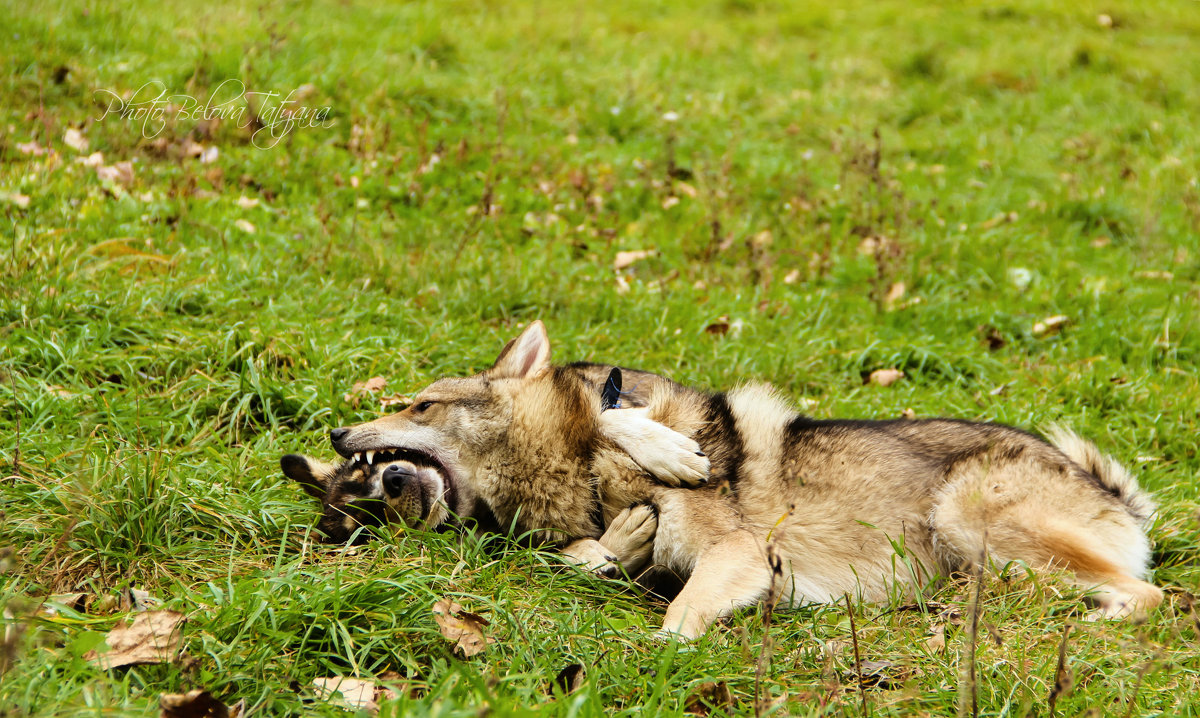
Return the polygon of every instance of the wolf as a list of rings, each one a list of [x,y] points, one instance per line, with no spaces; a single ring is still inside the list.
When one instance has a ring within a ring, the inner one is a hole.
[[[1064,428],[1050,431],[1046,440],[1009,426],[945,419],[879,421],[814,419],[796,412],[768,385],[750,384],[725,393],[701,393],[652,374],[635,373],[629,408],[605,411],[599,388],[608,367],[596,365],[551,366],[549,338],[542,322],[534,322],[506,347],[492,368],[471,377],[439,379],[415,396],[412,405],[391,416],[331,432],[332,447],[354,467],[362,454],[387,451],[410,466],[374,465],[368,473],[381,479],[390,470],[399,494],[409,491],[405,471],[428,472],[416,481],[440,481],[456,510],[486,509],[502,525],[574,542],[595,541],[604,558],[633,551],[632,525],[649,537],[631,563],[647,561],[675,572],[686,581],[666,610],[660,634],[686,640],[701,636],[716,619],[769,598],[784,607],[833,602],[849,594],[867,601],[885,601],[896,592],[916,593],[934,579],[959,571],[1017,562],[1035,568],[1064,570],[1074,584],[1089,589],[1095,617],[1121,618],[1146,613],[1162,601],[1162,590],[1146,581],[1151,547],[1145,530],[1155,515],[1155,502],[1120,464]],[[637,460],[648,461],[634,437],[611,427],[632,426],[635,419],[694,440],[709,463],[709,482],[669,485],[653,478]],[[397,504],[397,513],[423,516],[429,525],[443,516],[411,501]],[[619,551],[605,549],[606,531],[619,524],[625,533],[606,537]]]
[[[431,528],[465,521],[482,530],[500,532],[504,528],[459,465],[459,449],[452,445],[419,444],[420,448],[385,447],[357,451],[339,463],[329,463],[303,455],[289,453],[280,459],[281,471],[323,504],[323,513],[317,525],[318,534],[328,543],[365,543],[373,534],[367,529],[392,523]],[[648,477],[667,486],[686,487],[704,484],[708,478],[709,461],[696,442],[646,417],[644,413],[614,406],[623,400],[626,407],[643,405],[651,386],[668,380],[656,375],[627,369],[623,374],[608,366],[578,363],[564,370],[600,396],[608,390],[611,411],[605,411],[593,429],[607,445],[622,453]],[[592,524],[585,529],[575,526],[564,532],[555,532],[549,524],[532,533],[533,542],[559,544],[566,559],[609,578],[623,572],[637,572],[646,566],[658,516],[652,504],[631,505],[606,518],[596,515],[597,507],[589,508]],[[503,378],[512,341],[486,376],[488,381]],[[582,511],[591,498],[581,496],[577,502],[562,502],[568,512]],[[334,429],[330,436],[335,442],[346,430]],[[568,542],[560,539],[576,533],[586,534]],[[466,397],[451,403],[469,404]],[[629,389],[622,393],[620,381]],[[550,473],[538,473],[543,480]]]

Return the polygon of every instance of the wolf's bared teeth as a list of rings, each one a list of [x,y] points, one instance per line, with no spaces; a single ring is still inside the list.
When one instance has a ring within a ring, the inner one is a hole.
[[[371,465],[373,462],[375,454],[375,450],[367,450],[366,453],[366,461],[368,465]]]
[[[362,454],[361,452],[356,452],[353,457],[354,461],[358,461],[361,460]]]

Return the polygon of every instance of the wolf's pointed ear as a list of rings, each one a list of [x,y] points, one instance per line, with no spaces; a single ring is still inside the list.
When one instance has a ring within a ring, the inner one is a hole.
[[[539,320],[534,320],[519,336],[508,343],[501,352],[488,374],[492,379],[509,378],[526,378],[549,366],[550,354],[550,344],[544,324]]]
[[[305,492],[323,502],[327,493],[329,480],[336,468],[332,465],[324,463],[299,454],[289,454],[283,456],[280,461],[280,465],[285,476],[299,483]]]

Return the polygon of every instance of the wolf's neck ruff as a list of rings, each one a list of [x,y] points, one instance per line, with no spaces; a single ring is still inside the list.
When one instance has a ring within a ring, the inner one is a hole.
[[[599,537],[603,531],[591,465],[599,441],[597,418],[600,411],[600,399],[592,393],[576,372],[562,367],[551,367],[508,388],[497,383],[496,390],[507,393],[513,411],[503,451],[493,453],[494,460],[481,469],[485,474],[480,497],[496,510],[496,516],[502,525],[515,525],[519,532],[534,531],[540,540],[561,540],[580,537]]]

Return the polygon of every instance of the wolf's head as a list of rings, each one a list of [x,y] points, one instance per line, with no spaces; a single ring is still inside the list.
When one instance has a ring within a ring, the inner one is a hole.
[[[440,481],[442,499],[422,519],[427,526],[437,525],[454,513],[464,517],[480,499],[505,525],[521,514],[520,529],[561,526],[565,515],[589,517],[593,494],[588,483],[587,464],[597,434],[600,394],[589,390],[578,374],[551,368],[549,340],[544,325],[537,320],[506,345],[490,369],[470,377],[440,379],[417,394],[409,406],[395,414],[353,427],[335,429],[329,433],[333,447],[347,462],[340,469],[363,472],[356,484],[373,485],[381,466],[398,457],[424,469],[428,484]],[[589,518],[579,518],[571,530],[581,537],[600,530]],[[326,507],[338,500],[327,492]]]
[[[438,526],[453,515],[465,516],[474,497],[463,497],[448,484],[439,470],[419,455],[411,455],[404,452],[379,452],[370,463],[361,459],[350,459],[337,464],[326,463],[303,455],[291,454],[281,457],[281,467],[285,475],[299,483],[306,492],[322,502],[323,513],[317,527],[330,543],[346,543],[358,528],[401,522],[414,526]],[[362,543],[370,538],[370,532],[360,532],[354,543]]]

